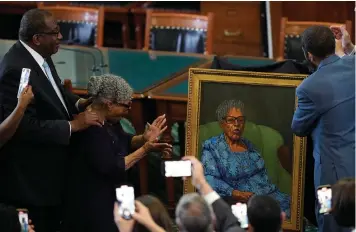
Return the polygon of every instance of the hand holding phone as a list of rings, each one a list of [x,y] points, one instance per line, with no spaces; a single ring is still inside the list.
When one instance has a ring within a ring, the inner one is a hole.
[[[237,218],[240,223],[240,227],[244,229],[248,228],[248,224],[247,209],[247,205],[243,203],[238,203],[236,204],[231,206],[232,212],[236,218]]]
[[[119,188],[116,189],[116,192],[117,200],[119,204],[119,215],[123,218],[127,220],[133,219],[132,218],[132,216],[135,212],[135,200],[134,189],[135,188],[124,185]]]
[[[331,210],[331,205],[332,193],[331,186],[327,185],[325,186],[320,186],[317,191],[318,201],[320,205],[320,208],[319,213],[322,214],[329,214]]]
[[[165,164],[165,176],[168,177],[187,177],[192,175],[192,166],[191,161],[187,160],[184,160],[180,161],[166,161]]]
[[[25,209],[18,209],[18,215],[21,226],[21,232],[28,232],[29,230],[29,226],[28,211]]]
[[[18,98],[19,98],[21,94],[28,84],[29,83],[29,79],[31,70],[32,69],[24,68],[22,70],[19,86],[17,97]]]

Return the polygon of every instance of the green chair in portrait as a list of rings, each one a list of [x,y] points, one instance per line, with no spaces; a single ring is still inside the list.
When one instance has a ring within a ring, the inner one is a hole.
[[[253,122],[246,121],[245,128],[243,136],[251,142],[256,148],[260,153],[264,160],[267,171],[270,181],[274,184],[283,192],[287,194],[291,194],[292,182],[291,174],[282,166],[278,153],[284,145],[284,141],[281,135],[275,130],[269,127],[261,125],[254,124]],[[203,125],[200,125],[199,129],[198,158],[199,160],[202,153],[202,145],[204,141],[223,132],[218,122],[214,121]]]

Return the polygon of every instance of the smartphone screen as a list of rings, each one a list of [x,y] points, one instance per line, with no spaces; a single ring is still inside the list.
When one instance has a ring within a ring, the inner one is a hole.
[[[31,70],[32,69],[24,68],[22,70],[19,86],[17,97],[18,99],[24,89],[28,85],[29,81],[29,78]]]
[[[322,214],[327,214],[329,213],[331,209],[331,205],[332,193],[331,186],[320,186],[317,191],[317,194],[320,207],[319,213]]]
[[[25,209],[18,209],[17,212],[18,210],[18,215],[21,226],[21,232],[27,232],[28,230],[28,225],[29,227],[28,220],[28,211]]]
[[[135,200],[134,189],[135,188],[124,185],[119,188],[116,189],[116,193],[117,199],[119,203],[119,213],[121,217],[127,220],[129,220],[132,218],[132,214],[134,214],[135,210]]]
[[[187,160],[189,161],[165,161],[165,176],[168,177],[187,177],[192,175],[192,170],[191,161]]]
[[[248,224],[247,209],[247,205],[243,203],[238,203],[236,204],[231,206],[232,211],[233,213],[240,223],[240,227],[244,229],[248,228]]]

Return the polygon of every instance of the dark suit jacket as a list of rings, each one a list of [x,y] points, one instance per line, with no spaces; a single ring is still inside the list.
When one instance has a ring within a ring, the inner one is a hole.
[[[15,205],[44,206],[51,206],[60,204],[63,180],[63,172],[66,167],[67,153],[70,137],[70,129],[68,121],[72,119],[72,113],[76,112],[75,103],[78,98],[65,90],[61,85],[61,81],[50,58],[46,60],[50,67],[54,79],[64,98],[69,114],[69,116],[49,81],[36,61],[19,41],[11,47],[4,57],[0,65],[0,123],[13,111],[17,104],[17,95],[22,69],[27,68],[31,69],[29,84],[32,86],[34,94],[34,101],[28,107],[14,137],[1,149],[0,162],[0,200]]]
[[[132,135],[126,134],[122,129],[120,124],[111,126],[106,123],[103,128],[93,126],[84,131],[74,134],[71,139],[71,146],[70,165],[68,171],[68,179],[65,200],[65,213],[62,232],[93,231],[118,232],[117,228],[114,222],[113,212],[113,208],[116,197],[115,188],[125,183],[125,163],[124,158],[130,151]]]
[[[245,231],[241,228],[239,223],[237,219],[233,214],[231,208],[223,199],[219,198],[219,199],[214,202],[213,201],[212,207],[216,217],[216,227],[217,231],[224,232],[241,232]]]

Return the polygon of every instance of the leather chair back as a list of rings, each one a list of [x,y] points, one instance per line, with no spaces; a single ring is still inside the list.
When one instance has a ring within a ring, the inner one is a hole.
[[[66,44],[72,45],[95,46],[99,47],[103,46],[103,38],[104,16],[104,7],[95,8],[91,8],[68,6],[49,6],[39,5],[38,7],[42,9],[46,10],[52,13],[57,20],[60,28],[61,33],[63,37],[61,43]]]
[[[344,25],[350,34],[352,33],[352,22],[348,20],[343,24],[330,22],[303,21],[288,21],[288,18],[284,17],[281,20],[280,43],[279,52],[277,60],[290,59],[296,60],[301,62],[305,60],[305,58],[301,46],[301,36],[305,29],[311,26],[317,25],[321,25],[329,27],[333,25],[340,25],[338,26]]]
[[[167,12],[155,12],[151,10],[147,10],[146,23],[145,50],[151,50],[165,51],[176,52],[191,53],[212,54],[212,24],[213,16],[210,12],[207,16],[192,14],[187,14]]]

